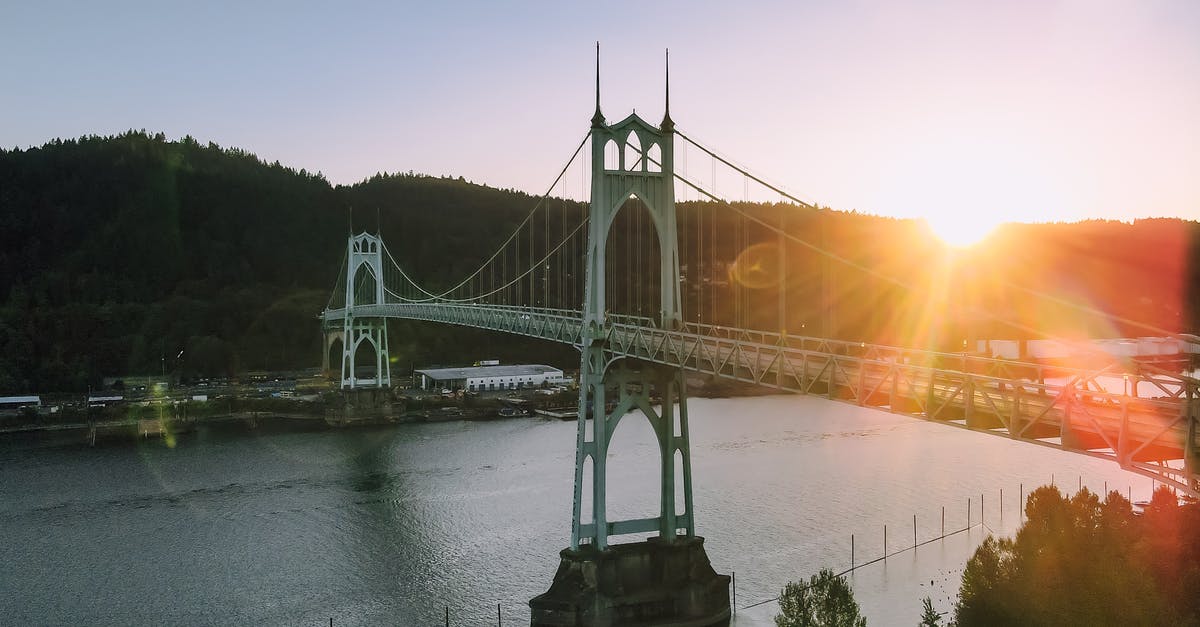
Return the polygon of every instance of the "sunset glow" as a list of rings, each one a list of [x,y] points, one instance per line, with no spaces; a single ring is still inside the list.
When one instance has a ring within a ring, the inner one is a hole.
[[[0,18],[0,300],[0,466],[4,623],[13,624],[494,624],[552,627],[772,625],[1200,625],[1200,4],[1200,0],[976,0],[608,3],[460,2],[249,3],[128,0],[118,3],[8,3]]]
[[[587,125],[594,106],[594,41],[602,45],[602,106],[612,123],[633,109],[648,121],[661,119],[663,96],[662,49],[672,49],[672,115],[679,128],[714,146],[811,203],[879,215],[925,219],[954,243],[970,238],[962,227],[939,224],[950,214],[987,215],[992,223],[1162,216],[1200,217],[1200,152],[1200,36],[1200,2],[1067,2],[1046,3],[780,3],[741,7],[700,3],[682,11],[666,6],[617,5],[602,14],[574,5],[475,5],[466,10],[432,4],[415,11],[385,4],[363,11],[277,11],[264,7],[243,7],[235,24],[217,10],[149,3],[120,11],[127,36],[117,48],[95,24],[114,18],[106,7],[83,7],[65,14],[33,3],[0,19],[0,49],[7,57],[41,60],[6,68],[5,116],[0,131],[7,147],[39,145],[51,139],[140,128],[250,149],[264,159],[323,173],[333,183],[350,184],[381,171],[413,171],[540,193]],[[215,32],[226,44],[205,49],[176,46],[180,37],[203,38]],[[163,50],[175,72],[162,73],[153,59],[133,52]],[[521,24],[540,36],[513,39],[503,23]],[[74,45],[64,46],[41,35],[48,22]],[[664,24],[652,33],[628,25],[631,10],[646,24]],[[421,58],[397,75],[396,60]],[[571,180],[564,191],[578,197],[584,188]],[[320,46],[299,34],[320,32]]]
[[[997,225],[991,221],[967,214],[960,214],[956,215],[945,215],[926,219],[925,222],[936,237],[949,246],[957,248],[963,248],[971,246],[983,240],[992,233]]]

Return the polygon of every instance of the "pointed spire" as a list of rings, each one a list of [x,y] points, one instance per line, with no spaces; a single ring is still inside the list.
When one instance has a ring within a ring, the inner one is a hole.
[[[664,117],[660,125],[661,130],[668,133],[673,132],[674,127],[674,123],[669,114],[670,95],[669,88],[669,49],[667,49],[665,55],[665,102]]]
[[[593,128],[602,128],[605,124],[605,120],[600,107],[600,58],[599,43],[597,40],[596,45],[596,107],[595,112],[591,121]]]

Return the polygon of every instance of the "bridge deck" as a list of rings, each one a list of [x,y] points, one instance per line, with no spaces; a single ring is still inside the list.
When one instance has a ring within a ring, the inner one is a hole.
[[[1191,422],[1197,414],[1196,380],[1146,367],[1133,374],[1107,370],[1049,369],[1043,365],[857,343],[694,324],[675,330],[657,328],[650,319],[612,316],[608,325],[596,332],[612,360],[627,357],[684,368],[691,371],[801,394],[820,394],[834,400],[881,408],[905,415],[1116,461],[1123,467],[1174,486],[1194,496],[1200,496],[1200,473],[1184,462],[1187,438],[1198,436]],[[475,327],[582,346],[584,326],[578,311],[496,306],[437,304],[386,304],[354,306],[354,318],[406,318]],[[346,309],[329,309],[322,316],[327,325],[344,320]],[[1129,382],[1119,394],[1104,388],[1106,376]]]

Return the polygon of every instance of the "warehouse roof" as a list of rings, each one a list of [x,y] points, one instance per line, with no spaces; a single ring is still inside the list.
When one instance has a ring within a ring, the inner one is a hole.
[[[16,396],[0,397],[0,404],[17,404],[40,403],[40,396],[33,395],[31,396]]]
[[[420,369],[415,371],[435,380],[447,380],[492,377],[505,377],[543,375],[549,373],[562,373],[560,369],[544,365],[531,364],[533,365],[508,365],[450,368]]]

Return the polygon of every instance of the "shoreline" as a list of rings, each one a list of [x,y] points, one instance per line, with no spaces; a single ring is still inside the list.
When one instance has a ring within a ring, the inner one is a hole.
[[[196,416],[138,419],[116,419],[60,423],[29,423],[0,427],[0,442],[18,443],[22,441],[56,447],[81,445],[91,447],[100,445],[135,444],[148,440],[168,440],[168,446],[173,446],[174,438],[202,430],[214,429],[248,435],[263,433],[290,433],[337,430],[419,423],[496,421],[529,418],[544,420],[572,421],[577,418],[560,415],[566,408],[545,412],[532,407],[526,415],[508,416],[498,415],[493,407],[471,407],[461,403],[409,410],[403,401],[365,408],[346,405],[325,408],[321,413],[273,410],[247,410]],[[732,398],[777,395],[779,390],[739,382],[693,381],[689,396],[693,398]]]

